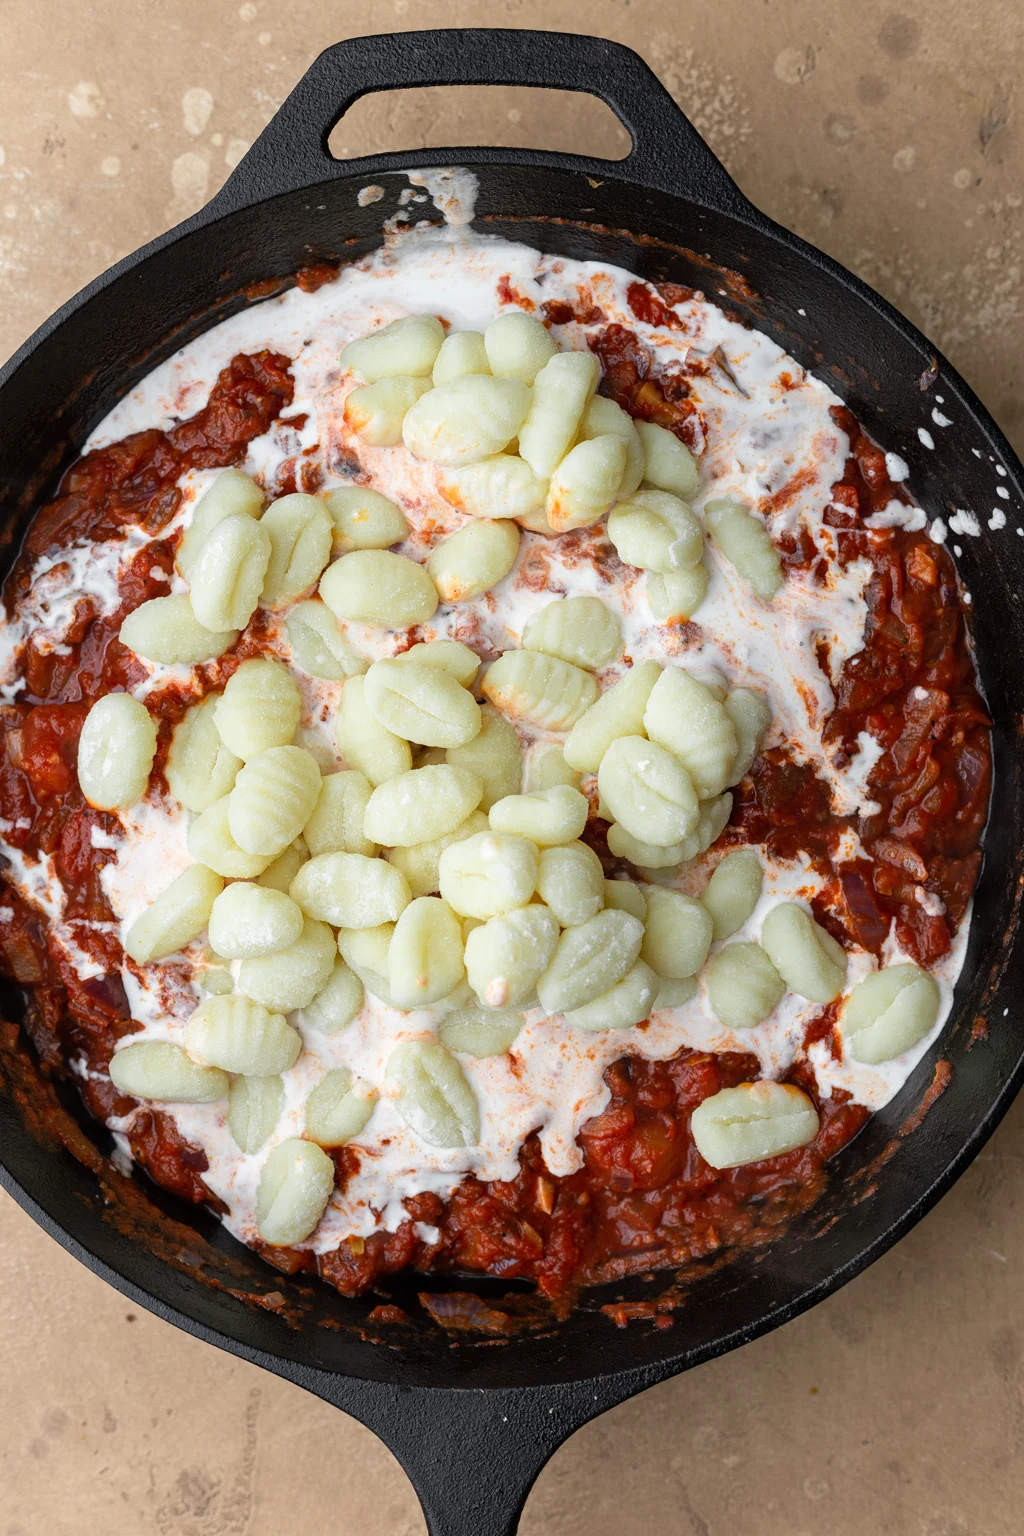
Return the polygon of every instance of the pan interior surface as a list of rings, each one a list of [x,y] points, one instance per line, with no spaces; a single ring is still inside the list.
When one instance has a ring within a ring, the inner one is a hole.
[[[63,1145],[38,1111],[54,1090],[9,1039],[0,1060],[0,1146],[11,1190],[75,1254],[173,1319],[242,1352],[369,1380],[396,1378],[411,1386],[511,1387],[567,1381],[706,1358],[784,1320],[841,1284],[897,1239],[961,1171],[1011,1101],[1024,1072],[1024,1057],[1012,1024],[1019,1010],[1018,913],[1021,874],[1022,788],[1016,740],[1001,723],[1024,719],[1024,671],[1012,663],[1023,639],[1024,543],[1011,528],[965,541],[958,567],[972,596],[978,667],[993,716],[996,795],[966,961],[948,1029],[899,1094],[837,1158],[824,1200],[774,1244],[692,1276],[669,1329],[641,1322],[620,1330],[600,1308],[676,1295],[677,1277],[665,1270],[588,1293],[568,1319],[502,1341],[434,1322],[419,1300],[421,1293],[469,1292],[480,1314],[509,1288],[490,1280],[400,1275],[388,1288],[409,1323],[382,1325],[370,1316],[381,1295],[351,1301],[306,1278],[280,1275],[228,1236],[215,1217],[118,1174],[93,1148],[107,1149],[106,1132],[87,1123],[61,1088]],[[700,289],[737,319],[763,330],[840,394],[878,443],[908,459],[911,486],[931,517],[992,506],[1004,444],[965,386],[940,367],[943,410],[953,423],[931,451],[917,433],[930,419],[931,397],[921,384],[933,361],[923,340],[853,279],[764,220],[741,221],[610,177],[602,181],[548,166],[480,163],[476,229],[580,259],[615,263],[647,279]],[[28,517],[117,398],[181,345],[230,314],[289,283],[301,265],[351,260],[376,247],[407,179],[392,162],[219,217],[208,211],[114,270],[58,315],[0,376],[2,567],[9,567]],[[385,199],[363,209],[357,193],[370,180],[385,185]],[[14,1017],[15,998],[4,996],[6,1017]]]

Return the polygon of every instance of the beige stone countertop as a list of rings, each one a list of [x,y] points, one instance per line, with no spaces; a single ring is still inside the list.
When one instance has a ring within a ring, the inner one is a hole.
[[[1020,449],[1024,444],[1024,133],[1021,97],[1024,9],[1017,0],[720,0],[712,7],[667,0],[490,0],[79,0],[0,0],[0,354],[10,353],[58,304],[114,261],[198,207],[218,186],[320,49],[346,35],[439,25],[486,24],[586,30],[626,41],[645,55],[751,199],[879,287],[951,357]],[[1017,1536],[1024,1493],[1024,1105],[1018,1105],[956,1189],[899,1246],[829,1301],[772,1335],[647,1393],[581,1430],[543,1472],[522,1521],[531,1536]],[[0,1536],[282,1536],[305,1531],[357,1536],[420,1536],[424,1524],[404,1473],[368,1432],[325,1404],[138,1311],[60,1250],[8,1198],[0,1195]],[[364,99],[334,135],[338,153],[484,141],[623,154],[627,137],[601,105],[555,93],[472,89]]]

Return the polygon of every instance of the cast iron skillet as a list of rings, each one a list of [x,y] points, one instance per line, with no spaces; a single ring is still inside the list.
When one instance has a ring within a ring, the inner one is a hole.
[[[560,1443],[585,1421],[642,1389],[778,1326],[838,1288],[903,1236],[963,1171],[1005,1112],[1024,1075],[1018,1036],[1022,793],[1013,723],[1024,718],[1023,542],[1014,535],[1024,489],[1020,466],[981,404],[917,331],[853,276],[761,214],[746,200],[637,54],[601,39],[533,32],[466,30],[358,38],[323,53],[220,192],[202,212],[112,268],[46,322],[0,374],[0,494],[9,555],[30,509],[116,399],[176,347],[244,305],[247,283],[290,276],[301,264],[371,251],[412,166],[470,165],[480,179],[476,227],[567,255],[616,262],[644,277],[704,288],[835,385],[878,441],[909,459],[914,487],[933,518],[970,508],[981,518],[982,537],[961,537],[960,569],[973,595],[978,659],[996,725],[994,818],[955,1015],[938,1048],[953,1070],[946,1087],[907,1135],[935,1072],[939,1050],[840,1156],[823,1205],[774,1246],[700,1280],[668,1330],[638,1322],[620,1331],[597,1308],[602,1301],[656,1298],[674,1278],[665,1274],[592,1293],[564,1326],[493,1345],[444,1332],[417,1303],[416,1290],[500,1292],[493,1282],[402,1280],[393,1289],[412,1321],[390,1331],[367,1319],[375,1300],[347,1301],[325,1287],[281,1277],[228,1237],[215,1219],[121,1178],[106,1162],[87,1167],[42,1128],[35,1107],[53,1093],[26,1061],[6,1057],[7,1093],[0,1093],[0,1178],[49,1234],[130,1298],[180,1327],[297,1383],[363,1421],[393,1449],[413,1480],[434,1536],[497,1536],[512,1532],[533,1478]],[[633,152],[619,163],[544,152],[476,148],[384,155],[338,164],[325,149],[330,128],[362,94],[395,87],[469,83],[570,87],[603,98],[633,134]],[[362,209],[355,194],[370,181],[386,187],[386,199]],[[999,506],[1010,516],[1006,531],[988,534],[986,519]],[[931,418],[937,394],[949,428]]]

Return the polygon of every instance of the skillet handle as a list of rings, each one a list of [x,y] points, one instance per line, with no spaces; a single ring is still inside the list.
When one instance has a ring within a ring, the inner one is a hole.
[[[606,39],[566,33],[506,29],[462,28],[374,35],[342,41],[320,54],[209,206],[218,216],[272,197],[364,171],[386,160],[385,169],[460,162],[552,166],[589,173],[620,176],[729,214],[749,213],[750,204],[644,60],[629,47]],[[340,161],[331,156],[326,143],[334,126],[354,103],[369,93],[412,87],[471,84],[528,86],[575,90],[600,98],[615,114],[633,138],[631,153],[620,162],[551,152],[490,148],[428,150]]]

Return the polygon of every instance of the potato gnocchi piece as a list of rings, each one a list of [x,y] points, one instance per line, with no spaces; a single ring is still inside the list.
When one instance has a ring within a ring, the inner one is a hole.
[[[730,1029],[741,1030],[755,1027],[769,1017],[785,995],[786,985],[760,944],[739,942],[725,945],[710,961],[705,974],[710,1004],[715,1015]]]
[[[647,913],[641,957],[658,975],[679,979],[696,974],[706,960],[712,939],[713,923],[710,915],[699,901],[680,892],[654,886],[647,891]]]
[[[510,1050],[522,1028],[523,1018],[521,1013],[504,1009],[494,1010],[480,1006],[472,1006],[454,1011],[439,1024],[437,1033],[441,1044],[448,1050],[481,1059],[505,1054]]]
[[[546,512],[542,506],[536,511],[517,516],[516,520],[520,527],[548,538],[553,538],[557,536],[557,532],[548,521]]]
[[[464,978],[462,929],[449,903],[440,897],[427,896],[414,899],[404,910],[397,920],[388,951],[388,979],[390,991],[398,1006],[409,1010],[428,1007],[451,993]]]
[[[409,536],[409,524],[400,506],[380,493],[366,486],[344,486],[327,493],[322,502],[330,519],[334,552],[339,555],[357,549],[386,549]]]
[[[760,859],[753,850],[741,849],[728,854],[716,868],[702,894],[701,900],[713,921],[713,941],[718,942],[729,937],[745,924],[754,911],[761,894],[763,883],[763,871]]]
[[[327,569],[320,583],[320,596],[337,618],[392,629],[404,628],[426,622],[435,613],[438,603],[438,593],[426,569],[412,560],[385,550],[357,550],[343,556]]]
[[[413,314],[394,321],[350,342],[342,350],[339,358],[343,368],[358,373],[370,383],[397,376],[426,377],[430,375],[445,337],[444,328],[435,315]]]
[[[209,920],[209,942],[214,953],[226,959],[247,959],[275,953],[290,947],[299,939],[303,925],[303,915],[296,903],[285,893],[246,882],[235,882],[222,891],[213,902]]]
[[[534,381],[532,403],[518,429],[520,455],[529,465],[538,479],[547,480],[568,452],[575,438],[588,402],[596,390],[600,379],[600,365],[594,353],[578,351],[555,352],[538,372]]]
[[[268,1140],[280,1118],[284,1103],[284,1084],[280,1075],[237,1077],[231,1085],[228,1101],[227,1123],[231,1134],[240,1151],[250,1155],[256,1153]]]
[[[458,378],[423,395],[407,412],[403,425],[403,441],[414,457],[446,467],[459,467],[501,452],[517,434],[530,408],[530,389],[520,381],[510,378],[498,379],[485,374]]]
[[[254,855],[241,848],[231,834],[229,822],[229,807],[230,795],[225,795],[200,813],[190,826],[187,841],[188,851],[193,858],[227,879],[251,880],[263,874],[272,861],[272,856]]]
[[[483,794],[480,804],[482,810],[487,813],[497,800],[520,791],[522,779],[522,758],[518,735],[513,726],[489,704],[481,709],[481,730],[473,740],[463,745],[449,749],[445,757],[450,765],[470,772],[479,777],[483,785]]]
[[[443,603],[454,603],[466,601],[496,586],[512,569],[519,549],[520,535],[518,527],[513,521],[477,518],[434,547],[426,567]]]
[[[937,1021],[941,999],[938,985],[929,973],[911,963],[886,967],[870,974],[854,987],[844,1003],[840,1020],[847,1051],[854,1061],[876,1066],[901,1055],[915,1045],[929,1033]]]
[[[699,988],[695,977],[679,978],[658,977],[659,984],[654,1007],[659,1008],[673,1008],[687,1005],[697,995]]]
[[[352,969],[360,974],[365,971],[375,973],[386,979],[389,969],[388,956],[396,925],[394,920],[360,929],[341,928],[337,936],[337,942],[339,953]]]
[[[301,1050],[301,1038],[280,1012],[273,1012],[244,996],[214,996],[206,999],[188,1020],[183,1035],[185,1050],[202,1064],[245,1076],[265,1076],[281,1073],[293,1066]]]
[[[651,968],[642,960],[638,960],[620,981],[603,994],[577,1009],[568,1010],[565,1014],[565,1022],[577,1028],[594,1031],[628,1028],[642,1022],[649,1017],[658,992],[659,979]]]
[[[665,668],[650,693],[643,716],[645,732],[649,739],[670,751],[682,762],[701,800],[719,795],[724,789],[738,752],[738,741],[736,731],[725,709],[709,688],[680,667],[670,665]]]
[[[543,905],[533,904],[489,920],[471,931],[465,938],[465,965],[469,983],[481,1004],[490,1009],[514,1008],[529,1003],[540,977],[550,965],[558,943],[559,927],[554,915]]]
[[[564,785],[579,789],[581,780],[581,775],[566,762],[563,748],[555,742],[537,742],[532,746],[527,760],[525,782],[522,786],[528,793]]]
[[[170,791],[174,798],[191,811],[201,812],[227,794],[233,786],[241,761],[224,743],[216,726],[215,715],[219,700],[216,695],[211,695],[200,703],[191,707],[173,732],[165,771]]]
[[[609,850],[617,858],[624,859],[644,870],[655,871],[671,868],[675,869],[683,860],[688,845],[677,843],[664,846],[636,839],[622,826],[613,822],[608,831],[607,838]]]
[[[528,463],[514,454],[497,454],[461,468],[446,470],[441,483],[442,494],[453,506],[471,516],[498,519],[527,517],[535,513],[543,513],[548,491],[548,480],[536,478]],[[553,532],[548,524],[546,531]]]
[[[729,693],[724,702],[724,707],[735,729],[739,745],[728,774],[727,785],[732,786],[740,782],[750,770],[771,719],[770,705],[764,695],[755,690],[744,688],[737,688]]]
[[[352,1072],[345,1068],[330,1070],[312,1092],[307,1100],[305,1112],[305,1134],[314,1142],[323,1147],[342,1146],[360,1134],[370,1119],[376,1105],[376,1094],[361,1092],[353,1086]]]
[[[409,744],[381,725],[366,703],[364,677],[353,677],[346,682],[335,722],[336,741],[350,769],[360,771],[376,787],[409,771],[412,766],[412,753]]]
[[[431,377],[433,386],[437,387],[468,375],[488,374],[490,369],[483,333],[471,330],[448,333],[443,341],[434,363]]]
[[[261,1238],[269,1245],[290,1247],[308,1238],[316,1228],[327,1206],[334,1186],[335,1168],[331,1157],[311,1140],[287,1139],[271,1150],[261,1172],[256,1199],[256,1219]]]
[[[359,770],[345,770],[327,775],[322,779],[316,804],[303,829],[303,835],[310,854],[314,856],[334,852],[356,853],[371,857],[377,853],[377,845],[364,835],[363,826],[365,811],[373,789],[369,781]]]
[[[386,847],[408,847],[441,837],[458,827],[479,804],[483,791],[482,781],[474,774],[447,764],[439,764],[411,770],[374,788],[364,818],[364,833],[375,842]]]
[[[649,485],[676,495],[685,501],[696,493],[699,481],[697,463],[684,444],[669,430],[653,423],[637,421],[635,426],[643,447],[645,464],[643,477]]]
[[[197,554],[208,536],[219,523],[234,515],[246,515],[256,520],[260,518],[265,500],[264,493],[252,478],[240,470],[231,468],[222,471],[195,504],[189,526],[185,529],[175,555],[175,563],[180,573],[188,580]]]
[[[645,575],[645,591],[652,614],[661,624],[688,622],[699,608],[707,593],[709,578],[707,569],[701,562],[682,570],[662,573],[650,571]]]
[[[598,699],[597,683],[590,674],[571,664],[540,652],[510,649],[492,664],[483,680],[482,691],[487,699],[505,715],[543,729],[568,731]]]
[[[717,839],[729,821],[734,797],[727,792],[719,796],[701,801],[696,828],[682,845],[681,862],[688,862],[709,848]]]
[[[809,1144],[818,1135],[819,1117],[809,1098],[793,1085],[760,1080],[725,1089],[701,1102],[691,1115],[691,1129],[697,1149],[708,1164],[717,1169],[736,1167],[778,1156]]]
[[[847,952],[801,905],[784,901],[772,908],[765,917],[762,927],[761,943],[776,969],[792,990],[814,1002],[827,1003],[838,997],[844,985],[847,967]]]
[[[768,602],[776,595],[783,583],[781,558],[766,527],[743,503],[732,497],[722,497],[708,502],[704,510],[704,521],[710,537],[716,548],[763,601]]]
[[[344,638],[333,615],[321,600],[311,599],[298,604],[286,617],[285,626],[293,663],[312,676],[331,681],[339,681],[365,672],[368,663]]]
[[[213,632],[244,629],[258,604],[271,556],[271,537],[263,524],[248,516],[235,514],[219,522],[205,539],[192,562],[189,577],[192,610],[199,623]]]
[[[544,848],[540,854],[535,889],[563,927],[578,926],[603,909],[605,881],[600,859],[588,845],[578,841],[563,845]]]
[[[700,562],[704,548],[703,535],[699,521],[688,505],[668,492],[644,488],[634,493],[630,500],[620,502],[609,516],[608,535],[624,563],[646,571],[675,572],[695,566]]]
[[[391,1054],[386,1065],[386,1084],[400,1116],[417,1136],[429,1145],[450,1148],[474,1146],[478,1141],[480,1133],[479,1107],[472,1089],[457,1061],[443,1046],[434,1041],[412,1040],[398,1045]]]
[[[364,683],[364,696],[367,705],[380,724],[397,736],[410,742],[428,746],[450,748],[463,746],[479,735],[481,728],[481,710],[475,699],[452,675],[441,667],[394,659],[386,659],[374,663],[367,672]]]
[[[317,803],[321,786],[320,769],[311,754],[296,746],[276,746],[249,758],[240,770],[228,798],[228,820],[230,832],[236,843],[248,853],[275,858],[301,834]]]
[[[624,443],[626,450],[625,466],[616,493],[619,498],[629,496],[638,488],[644,477],[645,461],[642,443],[632,418],[613,401],[596,394],[590,399],[583,416],[579,431],[580,439],[585,441],[608,435],[618,436]]]
[[[111,1058],[108,1069],[111,1080],[119,1092],[137,1098],[160,1102],[209,1103],[224,1099],[229,1095],[229,1078],[218,1068],[196,1064],[181,1047],[166,1041],[141,1041],[121,1047]]]
[[[118,637],[121,643],[135,654],[155,663],[192,665],[219,657],[235,643],[240,632],[235,628],[215,633],[203,627],[195,617],[187,595],[174,595],[152,599],[141,604],[123,622]]]
[[[441,855],[449,845],[490,829],[486,814],[476,809],[455,829],[434,840],[405,847],[393,847],[388,854],[388,860],[406,876],[413,897],[435,894],[439,891],[439,867]]]
[[[647,910],[647,902],[644,893],[638,885],[631,881],[619,879],[605,879],[604,884],[604,907],[628,911],[642,922],[646,922]]]
[[[614,740],[623,736],[643,734],[645,709],[651,693],[661,674],[661,668],[652,660],[634,666],[622,679],[609,689],[580,716],[571,731],[564,748],[565,761],[571,768],[583,772],[597,772],[604,756]]]
[[[308,917],[340,927],[362,929],[395,920],[411,900],[407,881],[401,871],[384,860],[348,853],[329,853],[312,858],[300,869],[289,892]]]
[[[633,966],[639,957],[644,935],[643,923],[623,910],[606,909],[580,925],[563,930],[551,963],[537,983],[537,992],[542,1007],[549,1013],[572,1011],[580,1008],[609,991]]]
[[[228,682],[216,706],[214,718],[222,740],[237,757],[246,760],[268,749],[285,746],[291,742],[298,726],[301,712],[301,696],[297,685],[286,667],[280,662],[265,658],[244,661]]]
[[[307,1008],[330,978],[336,960],[336,947],[333,934],[326,924],[308,919],[303,922],[300,938],[288,948],[266,956],[243,960],[239,969],[238,986],[240,992],[257,1003],[281,1013]]]
[[[133,923],[124,940],[125,952],[138,964],[146,964],[177,952],[197,937],[206,928],[214,903],[225,886],[221,877],[201,864],[194,864],[177,877]]]
[[[260,597],[262,605],[272,608],[284,606],[317,583],[330,557],[333,537],[332,522],[323,502],[317,497],[301,492],[281,497],[269,506],[259,525],[270,537],[270,558]]]
[[[309,856],[309,850],[303,838],[299,837],[282,852],[258,877],[256,883],[263,887],[288,894],[291,883],[299,869]]]
[[[334,963],[330,976],[308,1004],[301,1009],[300,1020],[303,1027],[316,1030],[326,1035],[338,1033],[349,1025],[363,1007],[364,991],[362,982],[340,956]]]
[[[564,784],[547,790],[505,797],[494,804],[489,813],[489,821],[493,831],[514,834],[527,838],[542,848],[572,842],[578,839],[585,828],[589,810],[588,800],[580,791]]]
[[[559,533],[590,525],[599,520],[614,504],[626,467],[626,444],[622,438],[613,434],[606,434],[577,443],[551,473],[546,504],[547,521]]]
[[[480,657],[466,645],[452,639],[441,638],[414,644],[409,649],[398,654],[393,661],[431,667],[444,671],[465,688],[471,688],[480,666]]]
[[[617,617],[598,597],[580,596],[554,601],[541,610],[524,628],[522,643],[525,649],[544,653],[589,671],[599,670],[617,657],[622,651],[621,625]]]
[[[483,337],[486,356],[490,371],[497,377],[512,377],[532,387],[539,372],[559,348],[546,328],[538,318],[521,311],[506,311],[488,325]]]
[[[452,843],[442,852],[439,862],[439,885],[442,897],[462,916],[470,916],[485,920],[527,905],[537,885],[539,858],[537,846],[525,837],[498,833],[488,829],[462,841]]]
[[[687,771],[671,752],[641,735],[618,737],[603,756],[598,774],[598,786],[602,800],[616,822],[638,840],[664,846],[682,841],[694,830],[699,813],[698,798]]]
[[[430,379],[408,376],[393,376],[371,385],[355,388],[346,396],[343,413],[345,424],[368,445],[374,447],[394,447],[402,442],[405,416],[410,409],[431,387]]]
[[[124,809],[138,801],[146,791],[156,749],[157,727],[146,706],[127,693],[110,693],[97,700],[89,711],[80,734],[77,757],[78,780],[84,796],[91,806],[104,810]]]

